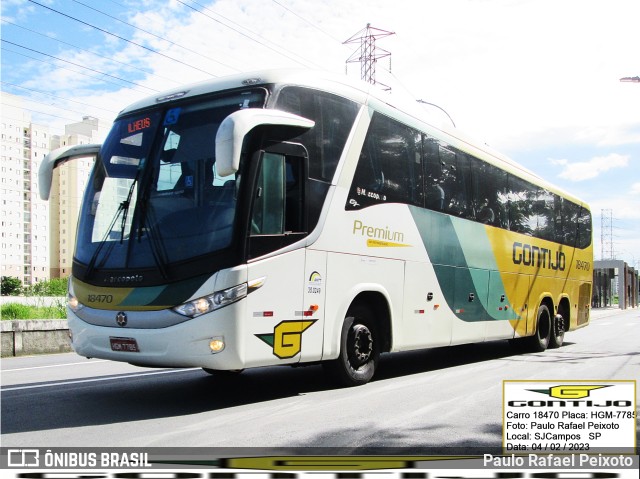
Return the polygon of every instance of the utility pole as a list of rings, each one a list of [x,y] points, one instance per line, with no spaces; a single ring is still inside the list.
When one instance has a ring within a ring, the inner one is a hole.
[[[376,64],[379,59],[389,57],[389,70],[391,69],[390,52],[376,46],[375,40],[396,34],[395,33],[375,28],[368,24],[366,28],[355,34],[342,44],[358,43],[361,46],[346,60],[346,64],[351,63],[359,62],[361,66],[361,79],[369,83],[382,86],[386,92],[392,88],[377,81],[376,80]]]

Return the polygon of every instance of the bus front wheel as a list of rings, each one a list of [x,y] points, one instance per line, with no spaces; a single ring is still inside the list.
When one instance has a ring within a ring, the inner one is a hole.
[[[367,308],[356,305],[348,311],[343,324],[341,335],[340,354],[338,358],[325,364],[330,373],[342,384],[346,386],[354,386],[367,383],[374,375],[380,355],[380,339],[377,335],[377,329],[370,312]]]
[[[219,379],[233,379],[239,377],[244,370],[245,369],[229,370],[218,370],[202,367],[203,371]]]

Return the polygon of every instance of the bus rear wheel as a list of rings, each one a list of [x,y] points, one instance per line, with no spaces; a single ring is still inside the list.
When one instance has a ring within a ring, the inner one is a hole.
[[[340,355],[336,360],[326,363],[326,367],[333,376],[342,384],[346,386],[354,386],[364,384],[371,380],[376,370],[380,354],[380,339],[377,335],[377,329],[368,308],[356,305],[348,311],[343,324],[341,336]]]
[[[541,304],[538,309],[536,327],[536,331],[534,335],[527,338],[528,344],[528,349],[532,352],[543,352],[549,347],[552,331],[552,318],[549,309],[545,304]]]
[[[563,316],[559,314],[556,314],[553,320],[550,336],[549,344],[548,348],[558,348],[562,346],[566,329],[565,325],[565,321]]]

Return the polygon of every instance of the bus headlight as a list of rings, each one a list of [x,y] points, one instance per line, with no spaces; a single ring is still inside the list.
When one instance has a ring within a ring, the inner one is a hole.
[[[219,309],[239,300],[247,296],[247,283],[243,284],[215,292],[213,294],[190,301],[172,309],[179,314],[193,318],[214,310]]]
[[[74,292],[72,284],[71,277],[69,277],[68,284],[68,289],[67,304],[70,309],[74,312],[76,312],[85,306],[81,303],[80,303]]]

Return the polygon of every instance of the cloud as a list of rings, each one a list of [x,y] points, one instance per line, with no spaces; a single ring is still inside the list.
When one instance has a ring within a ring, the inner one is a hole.
[[[598,177],[602,173],[615,168],[623,168],[628,165],[630,157],[627,155],[622,155],[614,153],[605,156],[600,156],[594,157],[587,161],[573,163],[566,159],[549,159],[551,165],[562,166],[563,170],[559,173],[558,177],[574,182],[584,181]]]
[[[640,196],[640,182],[635,182],[631,187],[631,193],[634,194],[639,194]]]

